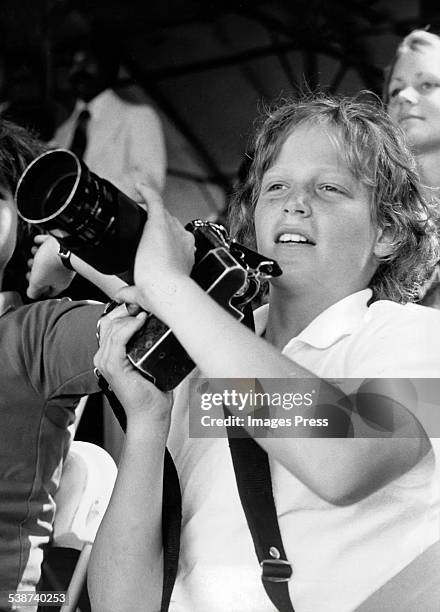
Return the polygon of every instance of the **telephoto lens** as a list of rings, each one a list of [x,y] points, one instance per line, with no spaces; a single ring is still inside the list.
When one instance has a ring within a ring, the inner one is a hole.
[[[91,172],[83,161],[72,152],[66,149],[55,149],[42,154],[29,165],[20,178],[15,196],[19,216],[25,221],[55,236],[61,244],[99,271],[106,274],[123,274],[132,270],[136,251],[147,216],[145,210],[108,181]]]
[[[57,149],[45,153],[31,163],[20,178],[16,192],[17,209],[21,218],[56,237],[62,245],[102,273],[122,276],[126,281],[131,277],[137,248],[147,216],[146,211],[108,181],[96,176],[72,151]],[[274,261],[235,243],[231,243],[225,229],[214,223],[195,220],[185,227],[195,238],[195,262],[190,276],[202,289],[240,321],[244,315],[244,309],[259,290],[260,280],[281,274],[281,270]],[[127,344],[127,357],[140,372],[162,390],[173,390],[196,365],[169,328],[152,313],[148,313],[146,322]]]

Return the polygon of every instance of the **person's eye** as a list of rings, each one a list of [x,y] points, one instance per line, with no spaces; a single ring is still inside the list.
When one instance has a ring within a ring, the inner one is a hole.
[[[428,92],[435,88],[440,86],[440,83],[439,83],[432,81],[425,81],[420,84],[420,90],[424,92]]]
[[[401,90],[399,87],[395,87],[390,90],[388,94],[390,100],[394,99],[399,94]]]
[[[266,187],[265,191],[271,193],[279,191],[283,191],[288,188],[287,187],[284,183],[276,182],[272,183],[269,183]]]
[[[324,184],[319,186],[319,189],[323,192],[327,194],[344,194],[345,190],[342,188],[338,186],[331,184]]]

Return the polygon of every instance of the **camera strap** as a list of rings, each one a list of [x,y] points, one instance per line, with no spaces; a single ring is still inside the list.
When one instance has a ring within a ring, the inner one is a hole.
[[[288,582],[292,574],[292,569],[285,552],[279,527],[272,487],[272,483],[268,455],[255,441],[244,428],[233,428],[227,428],[228,440],[239,496],[253,541],[256,554],[262,570],[261,577],[263,585],[269,598],[279,612],[294,612],[288,589]],[[163,484],[162,529],[164,568],[162,599],[160,612],[167,612],[177,574],[180,545],[181,519],[182,512],[180,486],[177,471],[169,451],[165,448]],[[126,415],[123,407],[100,372],[95,370],[98,382],[123,430],[126,431]],[[254,330],[253,315],[250,305],[244,307],[243,323]]]
[[[256,554],[262,570],[261,579],[264,587],[269,598],[279,612],[294,612],[289,593],[288,584],[292,574],[292,569],[285,552],[280,531],[273,493],[271,476],[268,455],[247,432],[243,427],[227,428],[229,446],[239,495],[253,541]],[[245,316],[243,321],[250,329],[254,329],[253,315],[250,305],[246,305],[244,311]],[[224,413],[229,414],[225,406]]]
[[[240,438],[229,437],[229,444],[239,495],[253,541],[255,550],[261,569],[261,579],[267,595],[279,612],[294,612],[289,593],[288,584],[292,574],[292,568],[286,556],[280,532],[273,494],[269,463],[267,454],[250,436],[244,437],[248,432],[243,431]],[[234,428],[234,436],[238,428]]]

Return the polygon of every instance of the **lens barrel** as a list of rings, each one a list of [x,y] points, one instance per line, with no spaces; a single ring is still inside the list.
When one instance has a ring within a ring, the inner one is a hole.
[[[25,221],[38,227],[43,231],[53,234],[62,244],[96,269],[107,274],[120,274],[132,269],[136,251],[147,216],[145,210],[108,181],[91,172],[83,161],[72,152],[66,149],[56,149],[44,153],[33,161],[26,169],[19,180],[15,196],[19,216]]]

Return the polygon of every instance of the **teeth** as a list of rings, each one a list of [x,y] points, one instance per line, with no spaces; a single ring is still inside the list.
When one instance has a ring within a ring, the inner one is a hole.
[[[307,243],[309,242],[307,238],[300,234],[286,233],[279,236],[278,241],[279,242],[283,243],[287,243],[292,242],[297,243],[301,242],[302,243]]]

